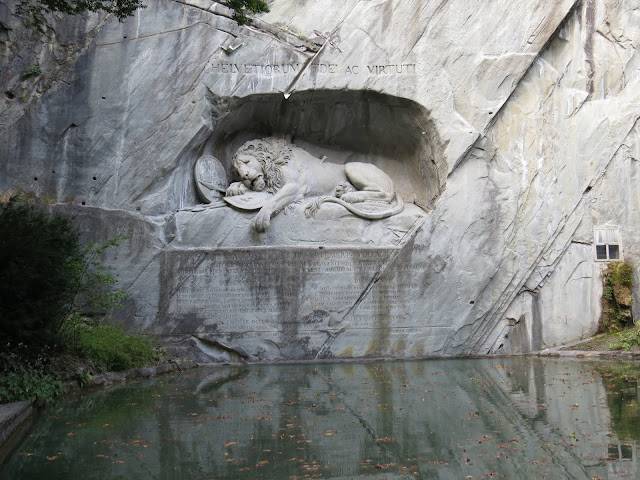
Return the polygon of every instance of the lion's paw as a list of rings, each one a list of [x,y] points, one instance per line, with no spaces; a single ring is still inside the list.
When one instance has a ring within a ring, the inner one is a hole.
[[[265,212],[261,210],[252,221],[252,226],[255,231],[260,232],[265,232],[269,228],[270,224],[270,216],[271,218],[270,212]]]
[[[227,188],[226,192],[226,196],[232,196],[241,195],[245,193],[249,190],[242,182],[234,182]]]
[[[359,192],[346,192],[341,195],[340,198],[344,201],[348,203],[357,203],[361,201],[360,197]]]

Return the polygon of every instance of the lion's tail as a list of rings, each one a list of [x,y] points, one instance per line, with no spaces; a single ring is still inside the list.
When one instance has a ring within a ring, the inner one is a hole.
[[[337,197],[322,197],[313,202],[306,208],[305,212],[307,217],[314,216],[322,203],[327,202],[336,203],[342,206],[352,213],[362,218],[373,220],[383,219],[401,213],[404,208],[404,203],[401,196],[395,193],[396,205],[389,209],[377,212],[370,212],[358,209],[355,204],[349,203]]]

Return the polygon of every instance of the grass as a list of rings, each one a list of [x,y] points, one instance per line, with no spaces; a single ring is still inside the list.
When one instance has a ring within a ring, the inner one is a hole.
[[[137,335],[132,335],[125,332],[122,327],[114,325],[98,324],[90,325],[79,323],[69,335],[75,338],[69,342],[71,352],[81,357],[91,360],[99,371],[120,371],[156,363],[156,351],[153,343],[149,338]]]
[[[578,344],[562,348],[561,350],[603,351],[612,351],[616,350],[633,351],[640,351],[640,327],[635,326],[618,332],[609,332],[597,335],[585,341]]]
[[[150,337],[127,332],[121,325],[107,324],[83,320],[76,317],[72,325],[64,331],[64,346],[46,347],[36,351],[25,344],[7,345],[5,351],[0,351],[0,404],[35,398],[39,406],[52,403],[62,392],[63,381],[75,380],[82,386],[86,385],[95,374],[111,371],[122,371],[144,366],[156,365],[165,362],[170,358],[164,349],[156,345]]]

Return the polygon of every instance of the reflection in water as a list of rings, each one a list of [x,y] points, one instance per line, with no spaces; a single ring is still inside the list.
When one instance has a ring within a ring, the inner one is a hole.
[[[597,365],[597,370],[601,373],[607,392],[607,402],[612,415],[612,427],[621,439],[634,440],[640,440],[640,408],[638,379],[640,379],[640,364],[634,363],[607,363]]]
[[[636,446],[638,414],[637,392],[633,398],[635,408],[628,409],[630,391],[616,398],[615,385],[608,375],[608,363],[526,358],[507,359],[235,367],[231,366],[202,369],[134,382],[108,392],[92,392],[44,412],[0,472],[0,479],[34,478],[87,479],[145,478],[170,479],[285,479],[320,478],[345,480],[359,478],[391,479],[518,478],[581,479],[634,478],[638,475]],[[620,426],[629,424],[636,428],[632,434]]]

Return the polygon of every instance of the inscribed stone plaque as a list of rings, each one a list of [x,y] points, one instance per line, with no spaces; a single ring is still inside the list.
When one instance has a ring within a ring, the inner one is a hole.
[[[159,315],[167,333],[178,335],[192,334],[211,335],[226,341],[231,338],[250,354],[262,340],[273,342],[281,349],[299,341],[305,342],[306,355],[323,350],[328,350],[336,337],[350,330],[361,331],[359,342],[368,342],[374,331],[379,338],[383,329],[386,335],[401,335],[406,327],[412,326],[407,309],[414,292],[411,269],[404,269],[396,263],[396,250],[380,248],[340,249],[298,248],[285,249],[264,247],[248,249],[180,250],[164,252],[162,264],[162,298]],[[358,345],[360,351],[367,346]]]

